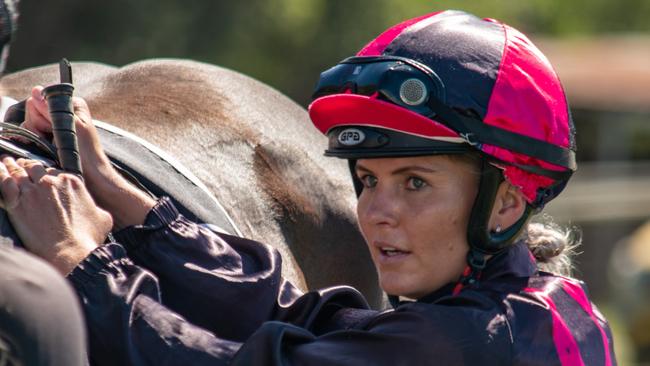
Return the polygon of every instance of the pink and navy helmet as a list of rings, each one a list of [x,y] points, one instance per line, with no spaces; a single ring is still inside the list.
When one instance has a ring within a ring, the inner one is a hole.
[[[492,19],[482,19],[460,11],[443,11],[408,20],[390,28],[369,43],[354,57],[348,58],[321,74],[309,111],[313,124],[330,139],[326,155],[349,159],[352,170],[356,159],[478,152],[483,156],[479,189],[470,218],[468,237],[471,249],[467,259],[472,269],[480,269],[485,264],[486,254],[494,254],[506,248],[523,228],[529,215],[559,194],[576,168],[574,130],[564,91],[556,74],[546,57],[519,31]],[[489,216],[499,184],[504,178],[521,189],[528,202],[528,209],[519,222],[501,233],[490,233],[488,226]],[[353,173],[357,194],[363,189]]]
[[[309,113],[314,125],[331,139],[326,154],[350,159],[462,152],[469,148],[480,151],[502,170],[505,178],[520,188],[533,208],[539,208],[559,193],[576,167],[573,126],[564,91],[558,78],[548,60],[524,34],[494,19],[482,19],[460,11],[442,11],[408,20],[390,28],[366,45],[357,55],[322,73]]]

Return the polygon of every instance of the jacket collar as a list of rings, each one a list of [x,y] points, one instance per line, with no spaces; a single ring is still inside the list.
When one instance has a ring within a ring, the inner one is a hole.
[[[507,249],[489,259],[484,270],[483,270],[479,284],[488,282],[507,277],[509,278],[516,277],[530,277],[538,272],[535,259],[524,241],[518,241]],[[419,302],[432,303],[445,296],[451,296],[456,283],[450,283],[417,300]]]

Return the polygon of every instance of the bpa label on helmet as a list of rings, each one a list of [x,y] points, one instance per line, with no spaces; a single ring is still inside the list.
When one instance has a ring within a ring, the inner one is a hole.
[[[338,138],[338,142],[343,145],[350,146],[354,146],[362,143],[365,139],[365,134],[360,129],[349,128],[344,130],[339,134]]]

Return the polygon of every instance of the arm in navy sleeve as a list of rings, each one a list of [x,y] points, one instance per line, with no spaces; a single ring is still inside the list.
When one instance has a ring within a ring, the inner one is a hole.
[[[78,294],[83,308],[88,330],[89,346],[89,354],[92,364],[101,365],[179,365],[183,364],[200,365],[224,365],[240,347],[240,343],[223,340],[203,329],[188,322],[182,317],[168,309],[159,303],[159,292],[156,280],[149,272],[135,265],[127,258],[124,250],[119,244],[107,244],[93,251],[68,277]]]
[[[168,198],[162,198],[149,214],[143,225],[127,228],[115,234],[116,239],[124,246],[133,262],[154,274],[160,283],[162,303],[195,324],[211,331],[220,333],[230,339],[244,340],[264,322],[278,316],[277,312],[291,303],[302,294],[281,276],[281,259],[277,251],[267,245],[241,238],[229,236],[222,236],[181,216]]]
[[[153,275],[160,289],[161,303],[197,326],[231,340],[244,341],[266,321],[278,320],[309,328],[316,320],[316,314],[329,314],[341,307],[368,308],[367,303],[360,293],[352,288],[342,287],[313,292],[303,295],[281,276],[281,259],[277,251],[270,246],[239,237],[218,234],[183,217],[168,199],[162,198],[150,212],[142,226],[128,228],[114,235],[123,245],[134,264],[145,269]]]

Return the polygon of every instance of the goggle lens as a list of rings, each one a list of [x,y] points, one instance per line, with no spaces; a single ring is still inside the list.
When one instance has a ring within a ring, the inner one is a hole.
[[[411,60],[395,57],[354,57],[345,60],[322,74],[313,97],[316,98],[327,95],[347,92],[357,94],[370,96],[377,93],[384,99],[420,114],[430,117],[436,115],[426,103],[431,95],[444,102],[445,98],[445,91],[443,83],[435,73],[424,65],[420,65]]]

